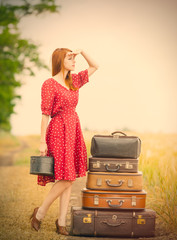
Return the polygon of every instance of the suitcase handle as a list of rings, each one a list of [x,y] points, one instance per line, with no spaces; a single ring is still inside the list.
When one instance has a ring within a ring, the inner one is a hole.
[[[127,222],[123,221],[116,223],[112,224],[106,221],[102,221],[102,223],[104,223],[108,225],[109,226],[111,226],[116,227],[122,225],[120,224],[125,224]]]
[[[128,136],[126,134],[120,131],[114,131],[116,132],[112,132],[111,135],[114,135],[115,133],[119,133],[125,136]]]
[[[121,204],[117,205],[113,205],[111,204],[112,200],[107,200],[107,202],[110,207],[117,208],[121,207],[123,204],[124,200],[120,200],[119,203]]]
[[[116,166],[118,168],[114,169],[109,169],[108,164],[106,164],[105,167],[108,172],[115,172],[119,171],[120,167],[120,165]]]
[[[110,184],[110,180],[108,179],[105,180],[107,185],[113,187],[118,187],[122,186],[122,185],[124,181],[123,180],[119,180],[119,184]]]

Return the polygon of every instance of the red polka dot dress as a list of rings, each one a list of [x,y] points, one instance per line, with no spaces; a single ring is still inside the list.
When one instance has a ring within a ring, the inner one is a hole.
[[[87,152],[86,147],[81,129],[80,121],[77,113],[75,110],[79,99],[79,88],[80,88],[89,81],[88,70],[81,71],[77,74],[72,74],[73,85],[78,88],[78,90],[74,91],[63,86],[52,78],[47,79],[42,85],[41,94],[41,106],[42,114],[50,115],[52,117],[49,123],[46,134],[46,141],[48,148],[47,156],[54,156],[54,177],[44,176],[38,175],[38,185],[45,186],[49,182],[53,182],[56,180],[74,180],[78,177],[86,176],[87,166]]]

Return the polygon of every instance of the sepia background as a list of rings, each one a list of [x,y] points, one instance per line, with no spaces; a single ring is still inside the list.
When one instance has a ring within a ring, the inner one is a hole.
[[[40,57],[46,65],[50,67],[50,71],[40,68],[30,62],[25,63],[37,74],[33,77],[24,72],[17,76],[23,83],[22,87],[18,88],[18,92],[22,99],[18,101],[15,107],[16,114],[13,114],[11,120],[12,132],[6,132],[0,129],[0,226],[0,239],[7,240],[11,239],[16,240],[46,239],[61,240],[81,239],[77,237],[66,237],[56,234],[54,224],[59,214],[58,209],[59,199],[54,202],[42,223],[40,233],[32,231],[29,218],[35,207],[40,206],[52,184],[48,183],[45,188],[37,185],[37,176],[30,173],[30,162],[31,156],[39,156],[41,113],[41,87],[44,81],[51,77],[51,58],[53,51],[57,48],[66,47],[72,50],[81,48],[99,64],[99,69],[90,77],[89,82],[80,89],[80,96],[76,111],[79,116],[87,149],[88,163],[91,156],[91,141],[94,134],[109,134],[113,131],[120,130],[124,131],[128,136],[132,135],[137,136],[141,139],[141,152],[138,162],[138,170],[142,172],[143,178],[143,190],[147,191],[146,208],[154,210],[156,214],[155,235],[153,240],[168,240],[177,239],[177,180],[177,112],[177,27],[177,0],[56,0],[56,4],[61,5],[60,13],[43,12],[37,16],[32,15],[23,17],[18,25],[21,38],[33,41],[35,45],[40,45],[39,49]],[[78,179],[73,183],[66,224],[69,230],[71,227],[71,206],[82,206],[81,189],[86,187],[87,176]],[[85,69],[89,66],[80,54],[77,58],[75,73]],[[0,0],[1,2],[17,5],[22,4],[22,0]],[[37,4],[39,0],[29,0],[30,4]],[[10,77],[6,74],[7,83],[11,81]],[[2,63],[6,60],[2,58]]]
[[[60,13],[48,14],[43,14],[38,17],[32,16],[26,17],[22,19],[19,26],[23,37],[28,39],[32,39],[37,44],[41,44],[39,49],[41,57],[51,69],[51,56],[53,51],[57,48],[66,47],[72,50],[81,48],[85,51],[100,65],[100,69],[90,77],[90,82],[80,89],[80,95],[79,102],[76,109],[80,118],[82,128],[85,129],[113,131],[123,129],[142,132],[169,133],[177,132],[177,57],[177,1],[173,0],[168,1],[166,0],[123,0],[59,0],[55,2],[61,6]],[[21,76],[24,84],[18,91],[22,96],[15,109],[16,113],[12,117],[11,121],[13,134],[17,135],[36,134],[40,134],[40,123],[41,119],[40,98],[41,85],[47,78],[51,77],[51,72],[44,70],[36,70],[36,77]],[[86,69],[88,65],[82,56],[77,56],[76,61],[76,72]]]

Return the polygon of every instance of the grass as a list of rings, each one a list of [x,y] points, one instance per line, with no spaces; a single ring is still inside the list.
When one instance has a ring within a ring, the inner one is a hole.
[[[30,163],[30,156],[35,155],[39,155],[39,151],[38,149],[40,140],[40,136],[38,135],[31,135],[27,136],[19,137],[20,140],[23,144],[23,150],[18,152],[15,157],[15,165],[20,166],[28,166]]]
[[[141,136],[142,142],[142,152],[140,158],[139,165],[139,169],[143,172],[144,182],[144,188],[148,191],[147,200],[147,207],[153,208],[156,212],[161,220],[164,227],[170,231],[177,231],[177,168],[177,134],[146,134]]]
[[[15,136],[14,136],[9,133],[2,131],[0,131],[0,155],[2,155],[6,152],[13,151],[19,148],[20,147],[20,143],[19,139]]]

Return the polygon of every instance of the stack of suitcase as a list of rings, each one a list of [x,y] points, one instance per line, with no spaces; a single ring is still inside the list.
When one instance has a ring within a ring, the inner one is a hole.
[[[91,152],[92,156],[89,159],[89,170],[87,178],[86,188],[82,190],[82,207],[72,207],[72,216],[71,235],[93,236],[114,237],[150,237],[154,236],[155,230],[155,219],[156,215],[154,211],[150,209],[145,209],[146,193],[143,189],[143,185],[142,172],[138,171],[138,158],[140,154],[141,146],[141,142],[139,138],[135,136],[128,136],[121,132],[113,132],[112,136],[96,135],[92,138],[91,147]],[[123,136],[115,135],[115,133],[123,134]]]

